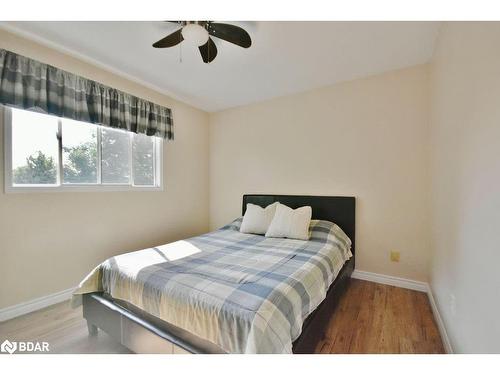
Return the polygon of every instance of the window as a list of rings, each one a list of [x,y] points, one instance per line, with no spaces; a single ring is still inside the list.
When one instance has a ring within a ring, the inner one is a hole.
[[[13,108],[3,107],[4,112],[5,144],[5,191],[44,191],[159,190],[162,186],[162,139],[57,117]]]

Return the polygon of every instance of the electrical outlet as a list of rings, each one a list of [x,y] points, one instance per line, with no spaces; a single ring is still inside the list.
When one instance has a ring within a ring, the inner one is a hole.
[[[390,256],[390,260],[393,262],[399,262],[400,258],[400,252],[398,251],[391,251]]]

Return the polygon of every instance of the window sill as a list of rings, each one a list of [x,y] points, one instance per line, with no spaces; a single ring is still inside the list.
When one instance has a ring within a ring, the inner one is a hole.
[[[163,187],[134,186],[126,185],[101,185],[97,186],[93,185],[72,185],[70,186],[67,185],[63,186],[5,186],[5,194],[18,193],[47,193],[90,192],[88,193],[97,192],[159,192],[164,191]]]

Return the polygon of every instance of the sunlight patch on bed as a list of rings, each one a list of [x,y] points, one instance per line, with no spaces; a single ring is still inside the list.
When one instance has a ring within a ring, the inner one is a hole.
[[[178,260],[195,254],[201,252],[200,249],[189,242],[182,240],[181,241],[177,241],[173,243],[156,247],[156,248],[160,254],[158,255],[164,255],[167,260],[172,261]]]
[[[131,279],[135,279],[140,272],[145,268],[153,266],[157,264],[174,261],[202,252],[199,248],[184,240],[180,240],[169,244],[124,254],[114,257],[103,263],[103,267],[108,269],[119,270],[120,275],[125,276]]]

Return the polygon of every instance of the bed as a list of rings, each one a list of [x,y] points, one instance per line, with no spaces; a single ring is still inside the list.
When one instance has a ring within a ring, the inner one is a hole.
[[[111,258],[94,269],[75,292],[74,303],[83,303],[83,315],[93,336],[99,327],[133,351],[142,353],[312,353],[324,334],[324,330],[339,298],[346,288],[355,263],[355,201],[352,197],[293,196],[287,195],[243,195],[243,215],[248,202],[264,206],[278,201],[292,208],[308,205],[312,207],[311,241],[276,239],[239,233],[240,218],[216,231],[156,248],[146,249]]]

